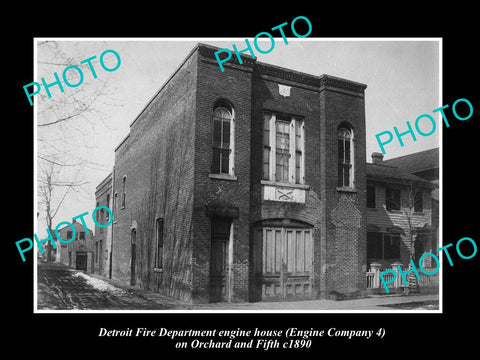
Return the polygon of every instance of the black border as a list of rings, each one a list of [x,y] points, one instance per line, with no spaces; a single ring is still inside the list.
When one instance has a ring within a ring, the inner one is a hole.
[[[411,356],[439,354],[447,348],[470,349],[477,339],[476,278],[480,254],[470,260],[464,260],[452,255],[455,265],[449,268],[445,257],[443,270],[443,314],[136,314],[33,314],[33,260],[31,255],[22,264],[14,242],[33,233],[33,111],[26,101],[22,86],[33,80],[33,37],[251,37],[272,27],[301,15],[309,18],[313,26],[312,37],[443,37],[443,104],[451,105],[459,98],[466,98],[473,104],[474,116],[467,121],[456,121],[450,113],[450,128],[443,128],[443,190],[443,243],[454,243],[466,235],[480,243],[480,238],[475,216],[479,197],[476,184],[478,117],[480,106],[475,82],[479,80],[475,28],[479,21],[472,18],[476,10],[465,5],[453,5],[447,10],[430,8],[423,11],[404,3],[382,8],[368,8],[360,3],[354,8],[342,3],[337,9],[329,9],[320,3],[295,9],[287,3],[276,5],[281,11],[274,14],[271,8],[261,12],[254,4],[243,3],[201,4],[201,10],[196,10],[184,3],[181,11],[164,4],[137,5],[132,9],[118,3],[112,4],[104,11],[90,4],[69,9],[63,5],[57,13],[51,4],[41,10],[29,8],[24,10],[18,23],[5,30],[8,54],[3,56],[7,78],[4,107],[8,114],[4,119],[7,137],[12,139],[5,142],[4,171],[4,188],[9,196],[4,204],[6,236],[3,258],[7,260],[5,294],[8,304],[4,309],[8,318],[6,346],[16,349],[14,339],[33,345],[36,352],[61,355],[57,350],[81,348],[88,354],[112,354],[117,349],[140,349],[156,357],[174,353],[173,341],[163,338],[98,338],[99,327],[116,328],[138,327],[157,328],[249,328],[284,329],[291,327],[305,328],[372,329],[385,328],[385,338],[362,339],[324,338],[313,339],[312,349],[293,351],[300,354],[311,353],[342,356],[344,352],[367,350],[360,356],[383,356],[398,352]],[[266,355],[278,356],[277,351],[261,352]]]

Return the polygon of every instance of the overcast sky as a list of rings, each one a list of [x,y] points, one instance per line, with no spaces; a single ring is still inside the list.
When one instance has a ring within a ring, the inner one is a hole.
[[[280,37],[270,54],[256,54],[259,61],[315,75],[327,74],[367,84],[365,95],[367,147],[366,161],[371,162],[371,153],[380,151],[374,135],[387,129],[393,132],[393,126],[397,126],[400,132],[406,130],[406,120],[414,126],[415,119],[422,114],[431,114],[437,121],[437,131],[429,137],[417,136],[416,143],[408,136],[404,137],[405,146],[401,147],[396,140],[386,146],[386,159],[438,147],[442,127],[438,113],[433,116],[432,110],[441,106],[439,75],[441,71],[439,60],[440,43],[435,39],[418,40],[414,39],[395,40],[383,38],[379,41],[317,38],[290,39],[287,46]],[[95,206],[95,187],[111,171],[114,160],[114,149],[129,132],[129,126],[149,100],[185,58],[198,41],[223,48],[231,48],[234,43],[241,50],[245,39],[193,39],[183,40],[178,38],[142,41],[141,39],[111,40],[106,41],[87,39],[80,41],[56,40],[63,51],[75,64],[96,54],[95,67],[99,83],[106,81],[108,97],[101,104],[101,111],[61,125],[77,152],[84,157],[94,159],[98,166],[90,167],[82,175],[89,182],[82,196],[71,194],[57,215],[54,224],[67,220],[86,211],[91,213]],[[98,62],[99,54],[108,49],[114,49],[121,57],[121,66],[114,72],[104,72]],[[38,65],[36,82],[43,78],[53,80],[52,72],[57,71],[60,77],[65,66]],[[43,101],[59,101],[67,98],[73,89],[66,87],[63,94],[52,87],[52,98]],[[95,86],[94,81],[86,81],[77,88],[88,94]],[[44,215],[40,214],[37,234],[43,234],[45,228]],[[50,54],[38,46],[38,58],[45,62]],[[38,124],[47,121],[38,113]],[[81,141],[74,141],[73,136],[80,133]],[[62,148],[62,141],[57,141],[55,148]],[[90,75],[85,64],[85,80]],[[89,217],[87,224],[93,229],[93,223]],[[426,132],[430,129],[426,123],[422,129]],[[67,147],[67,139],[63,143]]]

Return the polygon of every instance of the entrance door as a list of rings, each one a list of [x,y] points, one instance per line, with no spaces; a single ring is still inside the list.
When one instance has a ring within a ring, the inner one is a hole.
[[[82,252],[82,253],[77,252],[76,255],[76,269],[78,270],[82,270],[87,271],[87,254]]]
[[[136,268],[136,230],[132,228],[131,233],[131,277],[130,282],[131,286],[135,286],[136,282],[136,276],[135,272]]]
[[[311,229],[302,229],[278,227],[265,227],[256,231],[258,241],[262,244],[262,270],[261,272],[262,300],[307,299],[311,297],[311,285],[312,281],[311,277],[312,261],[312,234]],[[259,251],[261,245],[257,243]]]
[[[230,270],[229,261],[230,255],[229,257],[230,249],[229,251],[231,221],[226,219],[217,219],[213,218],[211,224],[211,246],[210,269],[210,301],[213,302],[229,301]]]

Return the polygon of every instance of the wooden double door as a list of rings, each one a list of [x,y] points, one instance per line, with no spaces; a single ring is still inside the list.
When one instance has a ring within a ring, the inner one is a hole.
[[[256,271],[257,275],[258,286],[261,286],[261,300],[281,300],[310,299],[312,295],[312,259],[313,255],[312,238],[312,229],[298,228],[274,227],[262,227],[255,230]]]

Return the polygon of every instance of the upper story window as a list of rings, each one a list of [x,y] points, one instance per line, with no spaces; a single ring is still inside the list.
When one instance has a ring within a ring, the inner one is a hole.
[[[98,210],[96,213],[96,219],[98,223],[100,220],[100,213]],[[96,202],[96,208],[100,207],[99,206],[99,202]]]
[[[112,211],[116,212],[117,210],[118,194],[118,192],[115,192],[113,199],[113,207]]]
[[[275,143],[276,166],[275,181],[284,182],[289,182],[289,173],[290,151],[290,123],[287,121],[277,120],[275,126],[276,124],[276,145]]]
[[[340,187],[354,187],[354,166],[353,161],[354,157],[353,154],[354,150],[353,141],[353,132],[351,129],[344,126],[339,128],[337,133],[338,153],[338,181],[337,185]]]
[[[80,232],[79,235],[79,240],[85,240],[85,232]]]
[[[234,113],[233,108],[225,100],[217,103],[213,113],[213,120],[212,155],[211,174],[223,174],[234,175]]]
[[[106,205],[109,209],[110,207],[110,194],[107,194],[106,201]],[[106,215],[105,217],[107,222],[110,220],[109,217],[109,213],[107,210]]]
[[[273,113],[264,113],[264,120],[263,143],[263,179],[283,183],[304,184],[304,120],[290,116],[285,116]]]
[[[402,209],[401,208],[401,191],[400,189],[392,188],[388,188],[387,186],[386,191],[386,207],[387,211],[398,210]]]
[[[122,181],[122,190],[121,207],[122,209],[125,208],[126,202],[126,176],[123,176]]]
[[[416,191],[414,195],[414,212],[420,213],[423,212],[423,192],[420,191]]]

